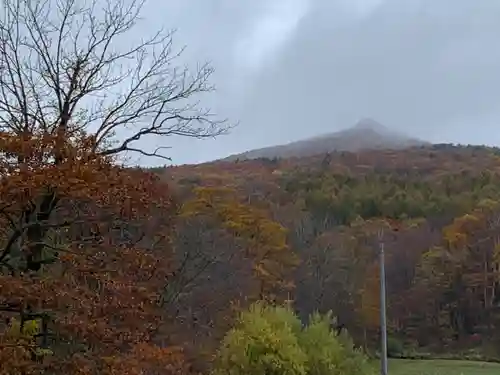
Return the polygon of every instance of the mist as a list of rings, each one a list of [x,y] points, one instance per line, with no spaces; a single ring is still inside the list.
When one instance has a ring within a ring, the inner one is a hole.
[[[197,61],[210,61],[216,70],[212,80],[218,90],[203,97],[203,104],[212,108],[214,112],[238,125],[230,134],[214,140],[172,139],[164,140],[171,149],[173,164],[205,162],[251,149],[289,142],[353,126],[360,118],[372,118],[395,130],[433,142],[447,142],[500,145],[500,49],[497,42],[500,35],[500,2],[488,0],[287,0],[237,2],[228,0],[177,0],[163,1],[155,0],[148,3],[143,16],[151,27],[160,25],[177,29],[176,44],[188,46],[182,60],[193,65]]]

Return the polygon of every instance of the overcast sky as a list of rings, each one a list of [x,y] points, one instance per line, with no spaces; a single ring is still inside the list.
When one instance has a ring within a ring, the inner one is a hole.
[[[174,163],[196,163],[255,148],[284,143],[348,127],[364,117],[370,117],[388,126],[431,141],[500,144],[500,1],[493,0],[150,0],[143,14],[151,27],[162,25],[178,29],[175,43],[188,46],[184,58],[190,61],[211,61],[216,70],[213,80],[219,90],[203,98],[217,113],[241,124],[228,135],[214,140],[170,139],[168,145],[173,147],[171,154]]]

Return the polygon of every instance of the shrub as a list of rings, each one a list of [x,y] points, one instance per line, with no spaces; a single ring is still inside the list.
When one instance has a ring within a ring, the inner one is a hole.
[[[360,348],[356,348],[351,337],[348,335],[347,331],[343,331],[338,337],[338,340],[343,348],[343,360],[340,366],[341,374],[350,375],[369,375],[374,374],[374,370],[372,366],[369,362],[368,358],[365,354]]]
[[[403,356],[404,352],[405,352],[403,343],[398,338],[391,336],[389,336],[387,340],[387,353],[389,357],[394,358],[399,358]]]
[[[336,335],[330,328],[331,314],[323,316],[317,313],[310,316],[308,324],[300,334],[300,344],[307,356],[308,374],[312,375],[335,374],[340,373],[340,364],[343,362],[344,352],[343,348]]]
[[[321,315],[316,313],[310,316],[308,325],[302,328],[300,321],[291,309],[283,307],[270,307],[258,302],[251,307],[249,311],[242,313],[236,325],[226,336],[218,353],[215,365],[214,375],[261,375],[265,374],[278,375],[361,375],[372,374],[373,370],[366,357],[362,352],[354,348],[352,341],[346,332],[338,336],[331,328],[331,314]]]
[[[265,374],[286,375],[306,375],[306,356],[299,346],[297,334],[300,329],[300,322],[291,310],[281,307],[271,307],[258,303],[251,307],[249,311],[242,313],[235,327],[225,337],[218,355],[214,375],[261,375]]]

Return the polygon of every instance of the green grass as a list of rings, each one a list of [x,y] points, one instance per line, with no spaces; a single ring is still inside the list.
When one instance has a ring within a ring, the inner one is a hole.
[[[390,360],[388,371],[389,375],[495,375],[500,375],[500,364],[468,361],[446,360]]]

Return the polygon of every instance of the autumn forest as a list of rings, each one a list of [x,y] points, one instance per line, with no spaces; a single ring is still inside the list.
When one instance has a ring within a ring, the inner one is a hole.
[[[297,311],[304,317],[316,310],[333,311],[340,325],[346,327],[360,345],[377,347],[379,334],[379,277],[378,248],[383,241],[386,251],[388,318],[391,335],[409,346],[439,352],[483,347],[493,356],[498,345],[498,327],[500,315],[498,227],[499,223],[499,150],[472,146],[437,145],[400,151],[369,151],[358,153],[336,153],[311,158],[276,160],[269,159],[168,168],[160,172],[183,197],[186,207],[191,207],[198,224],[183,222],[178,228],[182,239],[175,242],[184,255],[197,250],[209,263],[205,275],[193,283],[185,297],[189,302],[216,292],[205,289],[216,287],[221,298],[237,294],[236,285],[243,282],[247,271],[243,264],[230,266],[226,260],[234,256],[240,263],[243,255],[234,255],[237,240],[249,238],[266,243],[255,247],[266,253],[251,253],[255,277],[263,283],[279,287],[272,293],[277,298],[291,298]],[[214,319],[222,301],[205,313],[205,322]],[[213,219],[223,224],[218,236],[211,225]],[[207,247],[184,242],[185,238],[211,245]],[[229,230],[232,236],[223,241]]]

